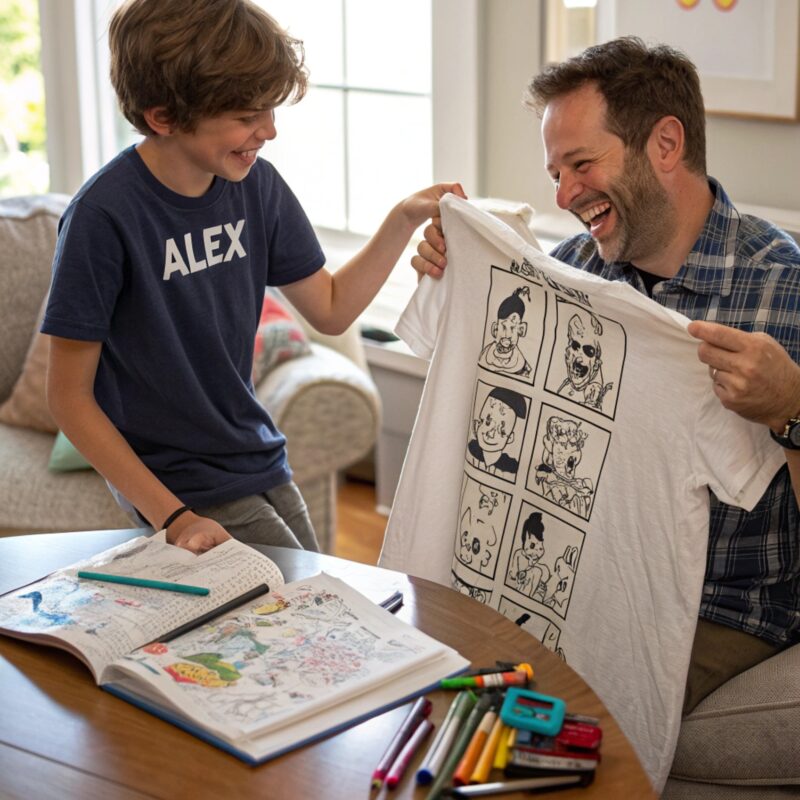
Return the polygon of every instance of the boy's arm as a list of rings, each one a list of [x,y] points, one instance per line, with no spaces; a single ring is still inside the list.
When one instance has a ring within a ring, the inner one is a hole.
[[[47,395],[51,412],[60,429],[101,475],[117,488],[158,531],[173,511],[182,506],[182,502],[158,480],[139,458],[97,403],[94,396],[94,384],[102,343],[80,341],[51,336],[47,384]],[[187,512],[170,525],[167,534],[168,541],[196,553],[203,552],[231,537],[216,521]]]
[[[322,269],[304,279],[280,288],[297,310],[320,332],[328,334],[339,334],[348,328],[374,298],[402,254],[415,230],[426,220],[437,215],[440,197],[449,192],[465,197],[461,184],[438,184],[404,199],[391,210],[377,232],[359,252],[334,274]]]

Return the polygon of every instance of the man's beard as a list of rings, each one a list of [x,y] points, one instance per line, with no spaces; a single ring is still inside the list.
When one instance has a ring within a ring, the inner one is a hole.
[[[608,196],[616,210],[617,225],[610,238],[604,242],[597,240],[598,249],[605,262],[634,262],[650,258],[664,248],[672,238],[675,227],[675,214],[665,190],[660,184],[646,155],[627,151],[622,176],[610,187]]]

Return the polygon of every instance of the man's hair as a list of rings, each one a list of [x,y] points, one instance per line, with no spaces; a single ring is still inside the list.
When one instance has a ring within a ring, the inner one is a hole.
[[[247,0],[128,0],[114,14],[110,22],[111,79],[123,114],[143,135],[152,133],[144,118],[144,110],[164,106],[169,122],[187,133],[195,130],[201,118],[214,116],[226,111],[268,106],[275,107],[290,99],[296,102],[304,95],[308,79],[302,42],[289,36],[266,12]]]
[[[704,176],[706,171],[705,112],[698,73],[693,63],[681,52],[666,45],[648,46],[638,37],[626,36],[588,48],[580,54],[563,62],[548,66],[529,83],[524,102],[540,116],[549,102],[589,84],[595,85],[607,103],[606,128],[635,153],[643,153],[654,124],[665,116],[675,116],[682,122],[685,132],[684,161],[688,169]]]

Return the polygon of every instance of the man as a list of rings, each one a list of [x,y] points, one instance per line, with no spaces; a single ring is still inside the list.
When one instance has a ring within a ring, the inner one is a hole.
[[[704,108],[696,68],[684,55],[666,46],[648,47],[634,37],[625,37],[591,48],[573,59],[547,68],[529,85],[527,103],[541,118],[547,170],[555,184],[557,204],[580,219],[587,232],[559,244],[550,255],[610,280],[623,280],[665,306],[694,319],[688,331],[701,340],[697,356],[708,366],[715,392],[725,407],[768,427],[785,450],[787,462],[751,513],[720,503],[712,494],[707,567],[684,704],[685,714],[720,684],[800,639],[800,560],[798,553],[800,478],[800,319],[796,302],[800,294],[800,250],[790,238],[763,220],[738,214],[718,182],[706,175]],[[412,263],[419,271],[439,276],[447,261],[439,220],[433,220]]]

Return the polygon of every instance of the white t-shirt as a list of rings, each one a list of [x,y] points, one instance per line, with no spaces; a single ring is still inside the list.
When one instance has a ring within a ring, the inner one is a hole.
[[[587,274],[545,256],[497,219],[450,194],[441,203],[449,264],[441,281],[424,278],[397,326],[398,335],[431,364],[388,525],[379,565],[448,584],[501,611],[561,656],[593,687],[630,739],[658,792],[664,785],[673,757],[705,566],[709,517],[709,486],[722,502],[752,508],[785,458],[764,429],[723,408],[713,391],[707,368],[696,358],[697,343],[686,331],[688,319],[656,303],[629,286]]]

